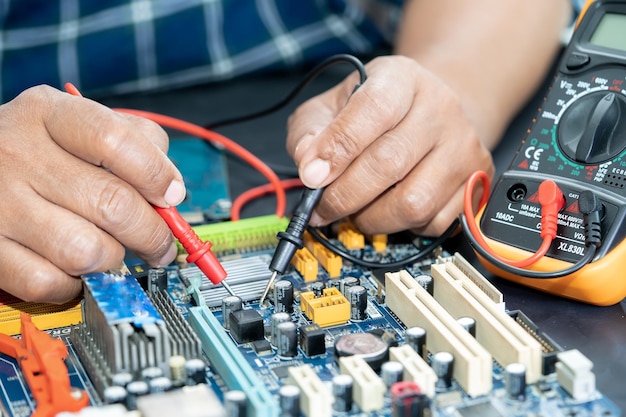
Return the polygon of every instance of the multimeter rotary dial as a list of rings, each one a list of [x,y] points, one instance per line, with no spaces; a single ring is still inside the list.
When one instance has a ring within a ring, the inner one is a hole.
[[[557,143],[563,154],[573,161],[583,164],[595,164],[611,160],[621,153],[626,147],[626,96],[618,92],[604,89],[588,93],[571,100],[562,112],[557,124]]]

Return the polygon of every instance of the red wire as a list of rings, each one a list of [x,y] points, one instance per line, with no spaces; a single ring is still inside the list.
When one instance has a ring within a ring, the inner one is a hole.
[[[116,108],[115,111],[131,114],[151,120],[162,126],[169,127],[202,138],[211,142],[215,142],[220,144],[225,148],[233,153],[255,168],[272,183],[276,191],[277,199],[276,215],[283,218],[286,207],[286,195],[278,177],[270,167],[246,149],[240,145],[220,134],[209,130],[195,124],[171,117],[151,112],[131,109]]]
[[[513,260],[504,258],[495,252],[487,243],[483,238],[482,234],[478,228],[474,219],[473,204],[473,193],[476,182],[480,179],[483,185],[483,191],[479,205],[479,210],[487,203],[490,186],[490,180],[486,173],[482,171],[476,171],[469,179],[466,186],[464,194],[464,212],[469,226],[470,232],[477,242],[490,254],[502,262],[514,267],[523,268],[527,267],[535,263],[545,256],[550,247],[553,239],[552,235],[545,235],[541,245],[534,254],[527,258],[519,260]]]
[[[242,207],[252,200],[272,192],[276,191],[274,184],[270,183],[250,189],[238,196],[234,201],[231,208],[231,220],[239,220]],[[305,186],[300,179],[287,179],[285,180],[281,180],[281,184],[284,190]]]

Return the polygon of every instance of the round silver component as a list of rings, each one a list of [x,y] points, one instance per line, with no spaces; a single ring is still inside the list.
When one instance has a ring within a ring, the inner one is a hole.
[[[405,342],[415,350],[420,356],[424,357],[424,349],[426,342],[426,330],[421,327],[410,327],[405,332]]]
[[[224,396],[224,405],[226,412],[227,417],[247,417],[247,398],[246,394],[242,391],[238,390],[233,390],[225,393]]]
[[[230,328],[230,313],[241,310],[243,307],[243,303],[241,298],[237,296],[226,296],[222,301],[222,317],[223,325],[224,329],[229,330]]]
[[[293,385],[282,385],[279,390],[279,404],[281,411],[281,417],[300,417],[300,389]]]
[[[388,361],[383,363],[381,367],[381,377],[383,381],[388,388],[395,383],[403,380],[403,374],[404,368],[402,364],[396,361]]]
[[[348,412],[352,410],[353,396],[353,378],[350,376],[343,373],[332,378],[332,392],[334,397],[333,408],[335,411],[342,412]]]
[[[293,310],[294,290],[291,281],[285,279],[279,281],[274,284],[274,312],[285,312],[291,314]]]
[[[513,400],[522,401],[526,399],[526,367],[520,363],[511,363],[505,367],[504,380],[507,397]]]
[[[271,327],[270,341],[273,346],[277,347],[278,335],[278,324],[285,322],[289,322],[292,320],[291,315],[285,312],[281,312],[277,313],[273,313],[270,319]]]
[[[295,323],[289,321],[278,324],[277,329],[277,341],[276,339],[277,355],[284,357],[293,357],[297,356],[297,349],[298,345],[297,334],[297,327]]]
[[[450,388],[452,383],[452,379],[454,359],[453,355],[450,352],[442,351],[438,352],[432,356],[431,367],[437,376],[438,378],[436,385],[437,388],[441,389],[445,389]]]

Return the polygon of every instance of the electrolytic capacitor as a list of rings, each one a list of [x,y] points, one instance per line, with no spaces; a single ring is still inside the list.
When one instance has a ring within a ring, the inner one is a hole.
[[[225,393],[224,396],[224,407],[226,410],[226,417],[247,417],[247,398],[246,394],[242,391],[238,390],[233,390]]]
[[[291,321],[279,323],[277,329],[277,340],[275,341],[278,355],[284,357],[295,357],[297,353],[298,342],[297,337],[297,326]]]
[[[124,387],[134,379],[132,374],[128,372],[118,372],[111,377],[111,381],[112,385],[114,385]]]
[[[130,410],[137,410],[136,401],[139,396],[147,395],[150,391],[148,383],[142,380],[131,381],[126,387],[127,395],[126,403],[126,407]]]
[[[113,385],[105,388],[103,392],[103,399],[106,404],[125,404],[127,396],[127,392],[125,388],[121,386]]]
[[[434,281],[432,276],[427,274],[422,274],[417,276],[416,275],[415,279],[420,286],[426,290],[429,294],[433,295],[434,287]]]
[[[186,360],[184,356],[180,355],[172,355],[169,359],[169,367],[173,385],[178,387],[184,385],[186,381],[186,369],[185,371]]]
[[[279,390],[279,404],[281,411],[280,417],[300,417],[301,412],[300,403],[300,389],[293,385],[282,385]]]
[[[504,381],[507,397],[512,400],[523,401],[526,397],[526,367],[520,363],[511,363],[505,367]]]
[[[160,393],[168,391],[172,388],[172,382],[170,378],[163,376],[152,379],[148,382],[151,393]]]
[[[442,351],[434,354],[431,361],[431,367],[438,378],[436,384],[436,388],[442,390],[448,389],[452,384],[452,379],[454,360],[453,356],[450,352]]]
[[[424,357],[424,348],[426,344],[426,330],[421,327],[416,326],[406,329],[405,334],[405,343],[409,345],[414,350],[422,357]]]
[[[185,367],[186,377],[187,381],[187,385],[191,386],[202,383],[206,383],[206,366],[204,361],[200,359],[195,358],[187,360]]]
[[[313,282],[310,286],[310,291],[314,293],[315,297],[319,297],[322,296],[324,287],[324,283],[319,281],[315,282]]]
[[[332,279],[328,281],[327,282],[326,284],[327,288],[335,288],[341,292],[341,280],[339,279]]]
[[[359,321],[367,319],[367,292],[366,288],[360,285],[356,285],[348,288],[348,295],[347,297],[350,303],[350,319],[354,321]]]
[[[467,331],[474,337],[476,336],[476,322],[473,318],[466,316],[464,316],[457,319],[457,322]]]
[[[360,285],[360,281],[358,278],[354,277],[345,277],[347,278],[343,278],[340,282],[341,287],[340,290],[345,297],[348,297],[348,289],[355,286]]]
[[[332,392],[334,397],[333,408],[335,411],[342,412],[348,412],[352,410],[353,396],[353,379],[350,375],[344,374],[333,376],[332,383]]]
[[[150,380],[163,376],[163,371],[158,367],[154,366],[150,366],[143,369],[142,368],[141,375],[142,379],[149,383],[151,381]]]
[[[403,373],[404,369],[403,365],[399,362],[395,361],[388,361],[383,363],[381,367],[381,377],[386,386],[389,388],[395,383],[399,382],[403,380]]]
[[[288,280],[282,280],[274,283],[274,308],[275,312],[285,312],[291,314],[293,311],[293,303],[294,295],[293,284]]]
[[[243,307],[242,299],[237,296],[226,296],[222,301],[222,320],[224,329],[229,330],[230,328],[230,313],[241,310]]]
[[[151,268],[148,272],[148,292],[155,293],[167,290],[168,284],[168,279],[167,272],[165,268]]]
[[[288,322],[292,320],[291,315],[285,312],[278,312],[280,313],[275,313],[271,315],[270,320],[271,331],[270,338],[270,342],[272,346],[276,347],[278,339],[278,325],[284,322]]]

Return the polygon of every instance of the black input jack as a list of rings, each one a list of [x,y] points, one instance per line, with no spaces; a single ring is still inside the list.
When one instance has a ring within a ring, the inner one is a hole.
[[[510,187],[507,192],[507,196],[508,200],[514,203],[522,201],[526,197],[527,193],[527,189],[525,185],[521,183],[517,183]]]

